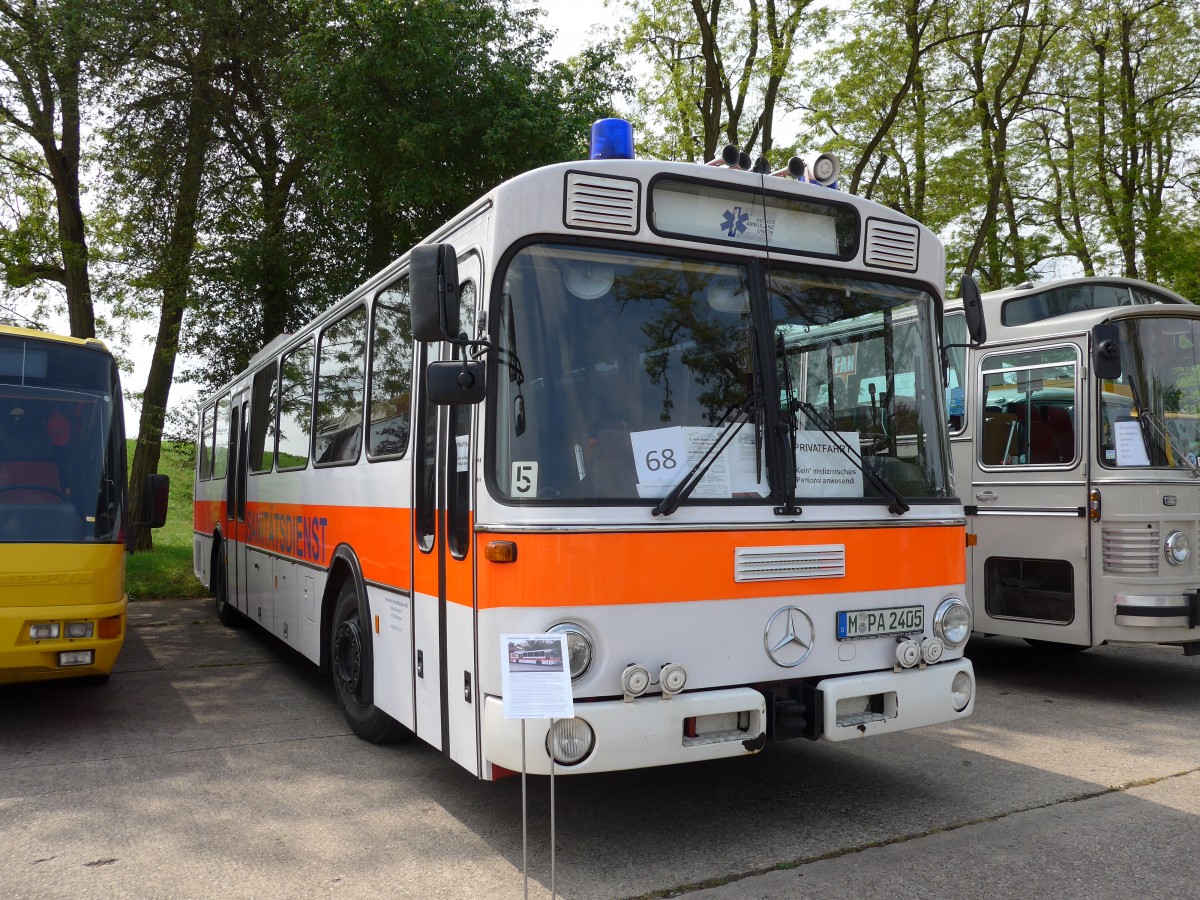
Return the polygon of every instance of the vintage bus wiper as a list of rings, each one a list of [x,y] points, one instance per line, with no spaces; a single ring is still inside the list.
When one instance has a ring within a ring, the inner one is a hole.
[[[798,407],[813,421],[824,436],[848,459],[856,465],[872,485],[890,500],[888,510],[896,515],[902,515],[911,509],[904,498],[885,478],[866,464],[859,453],[853,450],[845,440],[824,421],[814,405],[807,401],[798,401]]]
[[[745,402],[739,406],[730,407],[718,422],[716,427],[722,427],[721,431],[697,461],[678,483],[651,511],[654,516],[666,516],[675,512],[682,501],[686,499],[695,489],[716,460],[730,445],[744,424],[754,418],[759,404],[752,393]]]
[[[1153,431],[1162,442],[1163,450],[1169,461],[1173,458],[1182,460],[1194,478],[1200,478],[1200,467],[1185,453],[1181,453],[1172,448],[1172,438],[1167,428],[1160,422],[1155,414],[1144,408],[1139,406],[1137,410],[1139,421],[1144,421],[1148,428],[1142,431]]]

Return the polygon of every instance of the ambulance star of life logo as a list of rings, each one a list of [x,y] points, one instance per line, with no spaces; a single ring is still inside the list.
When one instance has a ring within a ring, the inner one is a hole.
[[[743,213],[741,206],[736,206],[729,210],[725,211],[723,216],[722,229],[729,237],[735,237],[747,230],[747,224],[749,217],[749,213]]]
[[[799,665],[810,653],[814,642],[815,632],[812,620],[805,611],[795,606],[787,606],[776,611],[767,622],[764,633],[764,646],[769,657],[779,666],[789,668]]]

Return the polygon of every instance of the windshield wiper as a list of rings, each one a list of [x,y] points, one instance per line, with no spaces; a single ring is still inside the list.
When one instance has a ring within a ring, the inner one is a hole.
[[[1155,414],[1139,405],[1137,409],[1139,421],[1144,421],[1148,428],[1143,430],[1144,439],[1148,437],[1146,431],[1153,431],[1162,443],[1163,453],[1169,461],[1173,457],[1182,461],[1194,478],[1200,478],[1200,467],[1186,454],[1173,449],[1171,436],[1168,429],[1160,422]]]
[[[855,451],[844,439],[825,422],[814,405],[807,401],[797,401],[798,408],[805,413],[821,432],[842,454],[859,468],[874,487],[890,500],[888,510],[896,515],[903,515],[911,508],[902,495],[882,476],[866,464],[859,453]]]
[[[667,516],[676,511],[681,502],[689,496],[703,479],[713,464],[735,439],[742,426],[755,417],[758,404],[753,392],[742,405],[729,408],[715,426],[723,428],[704,453],[678,483],[651,511],[654,516]]]

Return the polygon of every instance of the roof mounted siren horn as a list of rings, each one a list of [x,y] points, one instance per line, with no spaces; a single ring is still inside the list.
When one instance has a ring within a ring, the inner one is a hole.
[[[590,159],[598,160],[635,159],[632,125],[627,120],[616,118],[606,118],[595,121],[591,127]]]
[[[840,160],[832,153],[824,153],[815,152],[806,154],[803,160],[806,176],[805,181],[838,190],[838,179],[840,175]]]
[[[753,165],[749,154],[741,150],[735,145],[730,144],[723,148],[720,156],[705,164],[711,166],[725,166],[737,170],[751,171]]]
[[[798,180],[803,178],[805,171],[805,163],[803,159],[796,156],[792,156],[785,167],[770,173],[774,176],[781,177],[791,177]]]

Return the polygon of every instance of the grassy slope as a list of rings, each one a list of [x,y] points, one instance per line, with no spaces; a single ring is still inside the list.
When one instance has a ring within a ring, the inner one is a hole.
[[[130,599],[202,597],[208,595],[208,591],[193,575],[192,528],[192,493],[195,446],[190,443],[164,442],[158,472],[170,476],[171,488],[167,521],[164,527],[154,532],[154,551],[126,555],[126,587]],[[131,439],[128,450],[129,460],[133,457],[134,443]]]

